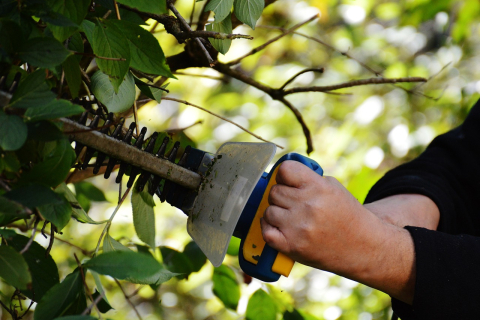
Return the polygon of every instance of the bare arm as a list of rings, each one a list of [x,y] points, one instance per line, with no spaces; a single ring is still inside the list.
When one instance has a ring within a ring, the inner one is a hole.
[[[401,228],[415,217],[423,223],[428,221],[430,226],[435,224],[435,219],[421,218],[414,214],[417,210],[430,212],[427,216],[435,216],[436,206],[420,196],[409,195],[404,198],[400,196],[390,197],[363,207],[335,178],[312,175],[310,169],[298,163],[287,161],[280,168],[277,177],[277,185],[272,188],[269,199],[270,206],[266,211],[262,222],[263,236],[268,244],[299,262],[317,268],[330,271],[378,289],[398,299],[411,304],[413,300],[415,280],[415,257],[413,241],[408,231]],[[403,213],[408,213],[405,218]]]

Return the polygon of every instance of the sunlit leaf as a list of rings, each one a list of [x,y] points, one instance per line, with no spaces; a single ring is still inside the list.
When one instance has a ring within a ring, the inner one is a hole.
[[[117,2],[125,5],[131,7],[135,8],[143,12],[158,14],[163,14],[167,13],[166,2],[166,0],[159,0],[155,1],[147,0],[117,0]]]
[[[103,241],[103,252],[105,253],[115,251],[132,251],[132,250],[126,247],[119,242],[114,239],[107,233],[104,238]]]
[[[85,111],[83,107],[77,104],[73,104],[69,101],[62,99],[57,100],[52,100],[50,103],[40,107],[34,108],[30,108],[25,112],[25,116],[26,120],[30,121],[34,121],[54,119],[62,117],[67,117],[79,114]]]
[[[83,283],[80,271],[77,270],[67,276],[61,283],[57,284],[50,289],[46,293],[38,303],[35,310],[34,316],[34,320],[42,320],[53,319],[63,314],[71,305],[83,291]]]
[[[84,266],[100,274],[108,275],[118,279],[127,280],[134,283],[144,284],[157,283],[158,281],[158,274],[162,268],[161,264],[152,257],[144,254],[131,251],[115,251],[104,253],[93,258],[86,263]]]
[[[234,12],[237,18],[244,23],[248,25],[253,29],[255,29],[256,22],[261,15],[264,8],[264,0],[234,0]]]
[[[91,81],[92,81],[91,88],[97,99],[105,105],[110,112],[122,112],[127,110],[132,107],[135,99],[135,86],[133,76],[128,72],[125,79],[116,92],[110,81],[108,76],[99,70],[92,76]]]
[[[59,276],[57,266],[50,254],[47,254],[46,249],[34,241],[31,244],[27,251],[22,254],[29,268],[32,279],[32,287],[27,290],[22,290],[22,293],[31,299],[37,302],[40,301],[44,294],[55,285],[59,283]],[[22,235],[16,235],[7,244],[19,252],[24,249],[30,239]]]
[[[227,18],[227,17],[230,13],[234,2],[234,0],[211,0],[205,7],[205,11],[213,11],[215,14],[215,22],[220,22]]]
[[[214,269],[214,272],[212,277],[213,285],[213,292],[223,303],[226,307],[231,309],[236,310],[240,297],[240,288],[236,278],[235,274],[229,267],[225,265],[221,265],[220,267]]]
[[[20,149],[26,141],[28,133],[27,127],[20,117],[16,115],[8,115],[1,111],[0,112],[0,148],[6,151],[12,151]]]
[[[250,298],[247,306],[246,317],[247,320],[276,320],[276,306],[274,302],[270,296],[263,290],[259,288]]]
[[[130,62],[130,50],[128,42],[122,31],[117,28],[114,22],[108,20],[104,21],[97,19],[93,33],[92,49],[97,56],[101,57],[117,59],[124,59],[122,60],[111,60],[96,58],[96,62],[101,71],[106,75],[113,86],[113,93],[120,93],[120,86],[124,80],[125,76],[127,75],[127,80],[129,79],[127,74]],[[129,88],[134,87],[132,78]],[[112,99],[112,95],[108,93],[109,99]],[[110,88],[107,87],[103,89],[110,91]],[[111,103],[110,105],[111,108],[115,108]],[[105,104],[105,100],[100,102]],[[119,111],[112,111],[115,112],[121,112]]]
[[[149,194],[147,188],[140,192],[134,186],[131,198],[133,219],[135,230],[138,236],[141,240],[147,244],[152,248],[155,248],[155,217],[153,207],[154,206],[153,197]]]
[[[4,279],[7,283],[19,289],[27,289],[27,285],[32,281],[28,266],[23,256],[10,247],[2,245],[4,246],[0,246],[0,277]]]
[[[161,75],[166,77],[175,78],[171,72],[169,67],[166,62],[165,56],[162,49],[159,44],[158,40],[149,32],[140,26],[128,21],[118,20],[109,22],[118,28],[122,33],[124,37],[128,39],[130,47],[130,53],[131,59],[130,63],[131,67],[143,72],[157,75]]]
[[[213,31],[221,33],[232,34],[232,24],[230,14],[227,18],[220,22],[213,23],[206,26],[207,31]],[[232,39],[227,39],[223,40],[219,39],[209,38],[209,40],[216,50],[223,54],[227,53],[231,45]]]

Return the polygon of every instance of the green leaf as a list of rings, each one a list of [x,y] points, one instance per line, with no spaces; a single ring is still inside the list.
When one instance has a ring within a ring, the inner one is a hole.
[[[0,196],[0,213],[6,215],[12,216],[18,218],[23,218],[28,217],[28,216],[24,207],[23,207],[18,203],[10,200],[2,196]]]
[[[98,18],[93,33],[92,49],[97,56],[109,58],[117,58],[126,59],[123,61],[118,61],[96,58],[96,62],[101,71],[108,76],[109,79],[113,86],[113,89],[115,93],[119,92],[119,88],[127,74],[130,63],[130,51],[128,42],[122,31],[117,28],[114,20],[110,21],[109,20],[103,21]],[[131,81],[133,84],[133,79]]]
[[[84,32],[87,39],[90,44],[93,43],[93,34],[95,27],[95,23],[92,22],[88,20],[84,20],[81,24],[81,30]]]
[[[175,78],[166,62],[165,56],[162,49],[159,44],[158,40],[148,31],[138,25],[128,21],[118,20],[112,20],[111,23],[121,31],[124,37],[128,39],[130,47],[130,54],[131,58],[130,65],[133,68],[143,72],[157,75],[161,75],[166,77]]]
[[[189,260],[192,266],[192,272],[198,272],[203,266],[206,263],[207,259],[205,255],[194,241],[190,241],[185,247],[183,253]]]
[[[89,198],[89,200],[94,201],[107,201],[104,194],[102,190],[101,190],[91,183],[83,181],[75,184],[74,183],[75,191],[77,195],[82,194]]]
[[[220,22],[224,20],[230,14],[234,1],[235,0],[211,0],[205,7],[205,11],[213,11],[215,14],[215,22]]]
[[[31,184],[25,185],[7,192],[4,196],[9,199],[20,203],[25,206],[31,209],[35,208],[35,207],[49,204],[53,204],[52,205],[61,201],[61,197],[49,188],[43,185],[35,184]]]
[[[26,111],[24,117],[29,121],[34,121],[54,119],[62,117],[67,117],[79,114],[85,111],[85,110],[81,105],[73,104],[69,101],[62,99],[56,100],[56,99],[47,104],[40,107],[35,108],[31,108]]]
[[[19,116],[15,115],[8,115],[1,111],[0,112],[0,148],[6,151],[12,151],[20,149],[26,141],[28,132],[26,124],[22,120]]]
[[[225,265],[221,265],[220,267],[214,269],[214,272],[212,277],[213,285],[213,292],[223,303],[226,307],[231,309],[236,310],[240,296],[240,288],[234,273],[229,267]]]
[[[32,281],[28,266],[21,254],[20,254],[10,247],[2,245],[4,246],[0,246],[0,276],[9,284],[19,289],[27,289],[27,285]]]
[[[153,1],[149,0],[117,0],[117,2],[133,8],[135,8],[143,12],[157,14],[159,15],[168,13],[166,6],[166,0],[157,0]]]
[[[250,298],[247,306],[246,317],[247,320],[276,320],[276,308],[275,303],[269,295],[263,290],[259,288]]]
[[[71,54],[58,40],[47,37],[42,37],[40,38],[33,38],[24,42],[18,53],[20,59],[34,66],[45,68],[52,68],[63,63],[64,60]]]
[[[63,316],[76,315],[81,314],[87,307],[86,295],[85,290],[83,287],[81,291],[79,294],[66,311],[62,314]]]
[[[61,200],[53,205],[51,204],[38,207],[39,210],[43,217],[44,217],[52,223],[57,227],[58,231],[60,231],[67,225],[70,220],[72,213],[72,208],[66,198],[62,195],[60,195]]]
[[[143,284],[158,283],[158,274],[162,268],[161,264],[151,256],[131,251],[114,251],[110,252],[104,253],[93,258],[86,263],[84,266],[100,274],[108,275],[118,279],[127,280],[134,283]]]
[[[40,107],[50,102],[55,98],[55,94],[51,92],[48,86],[45,81],[45,70],[39,69],[34,72],[26,77],[22,79],[17,89],[14,93],[10,102],[10,107],[23,108]]]
[[[47,3],[54,12],[61,14],[70,20],[77,25],[81,23],[87,14],[91,1],[89,0],[47,0]],[[49,24],[50,29],[55,38],[62,42],[78,30],[78,26],[76,27],[66,27],[56,26]]]
[[[152,248],[155,248],[155,217],[153,208],[154,204],[153,200],[153,196],[150,195],[146,189],[140,192],[139,193],[134,186],[131,198],[132,209],[134,226],[137,234],[140,239],[147,244]]]
[[[4,170],[11,172],[18,172],[20,169],[20,163],[17,157],[15,152],[0,152],[0,162],[3,164]]]
[[[72,211],[72,216],[78,221],[83,223],[94,224],[102,224],[106,222],[106,220],[97,222],[87,215],[87,214],[81,206],[73,193],[66,185],[65,183],[61,183],[55,190],[56,194],[57,193],[63,194],[70,204]]]
[[[65,137],[58,127],[50,121],[38,121],[36,122],[31,122],[27,123],[28,133],[27,142],[28,140],[45,141],[51,141],[58,140],[66,138]]]
[[[9,241],[14,237],[17,235],[15,231],[10,229],[0,229],[0,236]]]
[[[184,279],[188,278],[188,275],[193,272],[193,267],[192,263],[188,257],[183,253],[167,247],[160,247],[164,265],[170,270],[173,272],[180,274],[179,278]]]
[[[77,97],[82,83],[80,67],[76,56],[71,56],[66,59],[62,65],[67,83],[71,94],[73,99]]]
[[[116,251],[132,251],[132,250],[126,247],[119,242],[114,239],[107,233],[104,238],[103,243],[103,251],[104,253]]]
[[[37,302],[41,300],[45,293],[54,286],[59,283],[59,276],[57,266],[55,262],[52,258],[41,245],[34,241],[31,244],[27,251],[22,255],[28,265],[32,279],[32,288],[21,292],[31,299]],[[29,241],[29,238],[22,235],[16,235],[8,244],[17,251],[20,252],[26,245]]]
[[[97,304],[97,306],[98,308],[101,313],[105,313],[112,309],[113,309],[109,303],[102,297]],[[92,295],[94,300],[96,300],[100,294],[98,291],[94,291],[96,292]]]
[[[91,88],[92,92],[100,102],[104,104],[110,112],[122,112],[131,108],[135,100],[135,86],[133,76],[129,73],[127,74],[124,82],[119,87],[117,93],[115,90],[106,74],[99,70],[91,78]]]
[[[238,256],[241,241],[239,238],[235,237],[232,236],[227,250],[227,254],[234,256]]]
[[[63,314],[79,296],[83,290],[83,281],[80,272],[76,270],[65,278],[62,282],[52,287],[42,298],[37,304],[34,315],[34,320],[42,320],[53,319]]]
[[[162,96],[164,92],[163,90],[150,86],[145,83],[136,77],[134,77],[135,84],[142,93],[148,97],[155,100],[159,103],[161,102]]]
[[[108,299],[107,301],[105,290],[100,279],[100,278],[99,274],[94,271],[90,270],[91,273],[94,279],[96,287],[96,291],[102,294],[103,298],[105,301],[105,302],[109,304]]]
[[[52,148],[43,158],[43,162],[36,164],[32,169],[21,176],[20,183],[36,183],[43,184],[48,186],[55,187],[65,180],[70,170],[72,164],[76,157],[68,139],[59,140],[45,143],[46,148]]]
[[[206,27],[207,31],[211,31],[229,34],[233,33],[232,32],[232,24],[230,14],[227,18],[220,22],[207,25]],[[232,40],[230,39],[223,40],[210,38],[208,39],[216,50],[223,54],[227,53],[231,45]]]
[[[256,20],[257,21],[261,15],[264,8],[264,0],[234,0],[234,12],[237,18],[244,23],[248,25],[253,29],[255,29]]]
[[[286,310],[283,315],[283,320],[304,320],[304,317],[297,311],[299,310],[294,309],[291,311]]]

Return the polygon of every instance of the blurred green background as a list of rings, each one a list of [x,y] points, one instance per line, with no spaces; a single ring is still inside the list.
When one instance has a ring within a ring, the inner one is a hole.
[[[302,69],[324,67],[325,73],[305,73],[288,86],[330,85],[363,78],[420,76],[430,79],[426,84],[371,85],[338,90],[339,95],[312,92],[291,95],[286,98],[300,110],[312,132],[315,151],[309,155],[324,168],[326,174],[338,178],[359,201],[363,200],[371,186],[389,169],[417,156],[434,137],[460,124],[480,94],[480,3],[476,0],[414,0],[392,1],[356,0],[346,1],[328,0],[294,1],[280,0],[267,7],[254,30],[240,25],[234,32],[255,36],[254,40],[234,40],[228,54],[218,56],[221,62],[229,62],[282,32],[277,28],[290,27],[319,13],[321,17],[297,30],[300,34],[288,35],[260,52],[243,60],[240,68],[258,81],[276,88]],[[212,292],[212,265],[207,262],[200,271],[182,280],[174,278],[155,291],[149,287],[123,283],[126,294],[134,294],[131,299],[143,319],[244,319],[249,297],[260,287],[270,293],[278,311],[298,309],[305,319],[352,320],[388,319],[391,313],[389,296],[373,289],[333,274],[296,264],[290,276],[271,285],[244,278],[232,249],[224,262],[233,269],[240,284],[241,298],[236,310],[227,309]],[[238,123],[264,138],[285,147],[277,150],[275,160],[289,151],[305,154],[306,146],[302,130],[291,111],[262,92],[237,80],[226,77],[211,69],[200,68],[183,70],[169,84],[170,96],[199,105]],[[174,139],[189,139],[199,148],[213,153],[226,141],[259,141],[229,123],[194,108],[170,101],[150,102],[139,110],[140,125],[149,127],[149,132],[188,127],[199,120],[203,122],[174,135]],[[156,244],[182,251],[190,239],[186,231],[186,215],[156,198]],[[97,177],[88,180],[104,192],[108,201],[92,202],[89,214],[95,220],[108,219],[118,199],[118,186],[112,181]],[[63,231],[62,239],[87,250],[93,250],[103,227],[72,222]],[[141,243],[134,232],[130,203],[126,200],[115,219],[109,234],[126,246]],[[113,319],[133,319],[138,317],[111,278],[101,277],[113,309],[104,316]],[[73,252],[81,255],[79,249],[57,240],[51,254],[60,267],[61,279],[76,267]],[[154,32],[167,56],[180,52],[182,47],[159,24]],[[179,0],[175,5],[185,17],[190,17],[193,1]],[[202,11],[203,2],[196,2],[194,18]],[[48,241],[38,234],[35,241],[47,245]],[[0,310],[0,319],[9,319],[8,315]],[[297,314],[291,313],[290,319],[300,319]],[[1,283],[0,290],[8,289]],[[93,285],[93,278],[86,281]]]

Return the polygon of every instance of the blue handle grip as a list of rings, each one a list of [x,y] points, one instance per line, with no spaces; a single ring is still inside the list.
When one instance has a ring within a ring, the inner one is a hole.
[[[256,264],[246,260],[243,254],[243,249],[247,235],[256,215],[260,213],[263,217],[263,212],[256,213],[260,203],[265,200],[264,195],[270,180],[277,167],[284,161],[289,160],[297,161],[305,165],[310,168],[319,175],[323,175],[323,170],[318,163],[311,159],[296,153],[290,153],[283,156],[277,161],[272,169],[268,174],[264,174],[257,184],[248,201],[243,211],[234,233],[235,236],[241,239],[239,254],[239,260],[240,266],[245,273],[260,280],[267,282],[273,282],[278,280],[281,275],[271,270],[279,252],[265,244],[259,257]]]

